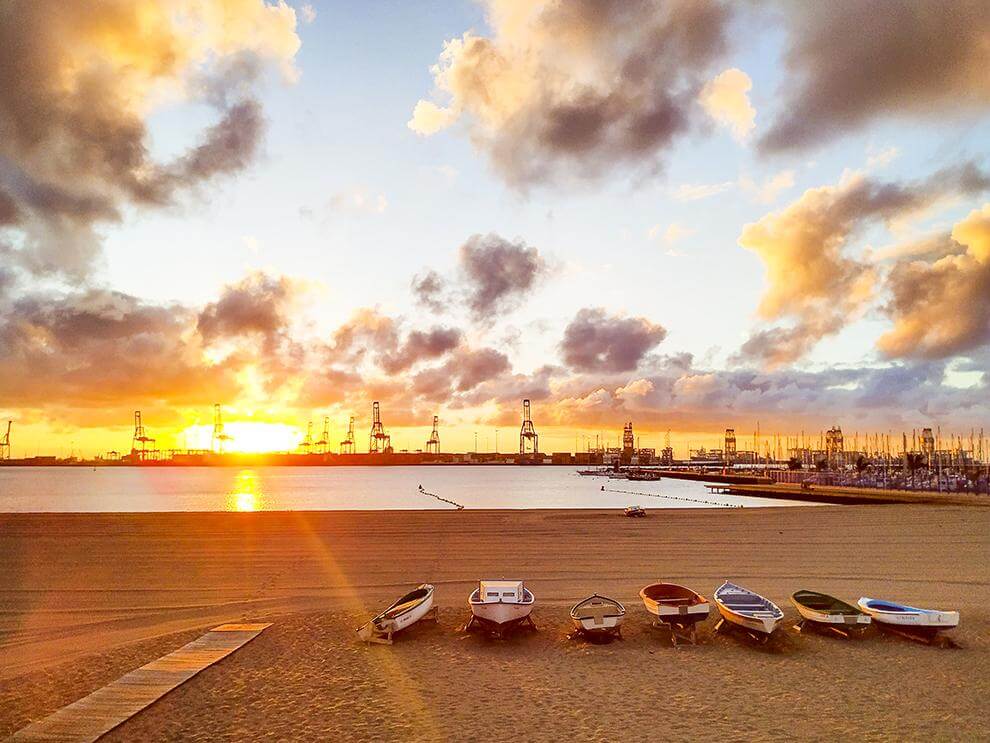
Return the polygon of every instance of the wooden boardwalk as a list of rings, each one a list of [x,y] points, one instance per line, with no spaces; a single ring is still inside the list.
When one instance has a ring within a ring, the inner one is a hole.
[[[204,669],[222,659],[253,639],[271,624],[226,624],[215,628],[181,648],[127,674],[83,698],[20,730],[11,737],[9,741],[51,741],[81,743],[95,741]]]

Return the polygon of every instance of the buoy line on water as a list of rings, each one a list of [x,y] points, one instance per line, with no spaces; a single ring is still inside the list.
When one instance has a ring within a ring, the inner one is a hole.
[[[418,489],[421,494],[427,495],[433,497],[438,500],[449,504],[455,506],[459,510],[463,510],[464,506],[453,501],[445,498],[433,493],[429,492],[424,489],[420,484]]]
[[[738,505],[722,503],[712,501],[675,496],[654,493],[650,493],[610,489],[604,491],[606,492],[628,494],[640,496],[670,499],[675,500],[729,508],[744,508],[742,504]]]

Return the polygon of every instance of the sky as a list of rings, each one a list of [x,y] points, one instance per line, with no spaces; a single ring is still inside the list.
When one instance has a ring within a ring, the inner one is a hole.
[[[929,426],[962,433],[990,426],[990,144],[989,19],[982,2],[873,2],[729,4],[706,0],[293,3],[256,0],[12,0],[0,13],[0,416],[14,420],[13,454],[127,451],[135,409],[162,447],[208,446],[214,403],[221,403],[239,448],[294,448],[311,419],[319,432],[327,416],[336,442],[353,415],[359,443],[366,438],[374,399],[398,448],[420,449],[437,414],[444,450],[472,449],[516,446],[522,397],[531,398],[543,450],[573,449],[616,438],[631,420],[646,447],[716,445],[724,428],[792,434],[840,425],[847,431],[896,432]]]

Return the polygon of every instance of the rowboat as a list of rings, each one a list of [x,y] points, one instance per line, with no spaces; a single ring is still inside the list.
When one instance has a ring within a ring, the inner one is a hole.
[[[714,593],[715,604],[724,620],[749,630],[769,636],[783,618],[783,611],[770,600],[738,585],[726,581]]]
[[[620,602],[604,596],[594,594],[574,605],[570,612],[571,621],[577,631],[593,637],[602,637],[620,634],[622,624],[625,614],[625,608]]]
[[[657,617],[659,621],[665,622],[676,621],[680,623],[694,623],[703,620],[709,616],[710,604],[705,597],[690,589],[680,585],[671,583],[659,582],[645,587],[639,592],[647,611]]]
[[[944,611],[918,608],[883,600],[866,597],[858,599],[858,606],[878,623],[908,628],[935,631],[950,629],[958,625],[960,616],[958,611]]]
[[[375,642],[390,645],[394,634],[414,624],[432,612],[435,619],[437,614],[433,608],[434,586],[430,584],[422,584],[416,588],[399,598],[386,609],[365,624],[358,628],[357,633],[360,639],[366,642]]]
[[[848,603],[827,594],[806,590],[799,590],[792,595],[790,600],[801,616],[802,620],[833,629],[850,629],[859,628],[863,629],[872,622],[870,615]]]
[[[522,580],[481,580],[478,587],[469,596],[469,604],[473,616],[466,629],[470,629],[476,623],[485,629],[499,636],[512,627],[525,623],[534,626],[530,617],[535,601],[533,593],[525,587]]]
[[[644,587],[639,593],[647,611],[656,617],[658,622],[665,624],[671,632],[671,640],[676,646],[680,638],[692,644],[696,642],[696,624],[709,616],[710,604],[706,598],[689,588],[673,583],[658,582]]]

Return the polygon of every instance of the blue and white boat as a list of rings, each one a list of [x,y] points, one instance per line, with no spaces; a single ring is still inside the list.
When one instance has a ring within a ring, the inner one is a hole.
[[[960,616],[958,611],[946,611],[918,608],[900,604],[890,601],[866,597],[862,597],[857,602],[860,608],[871,616],[875,622],[909,628],[932,630],[950,629],[958,625]]]
[[[718,611],[725,620],[744,628],[765,634],[769,636],[783,618],[783,611],[770,600],[736,584],[727,581],[715,591],[713,597]]]

